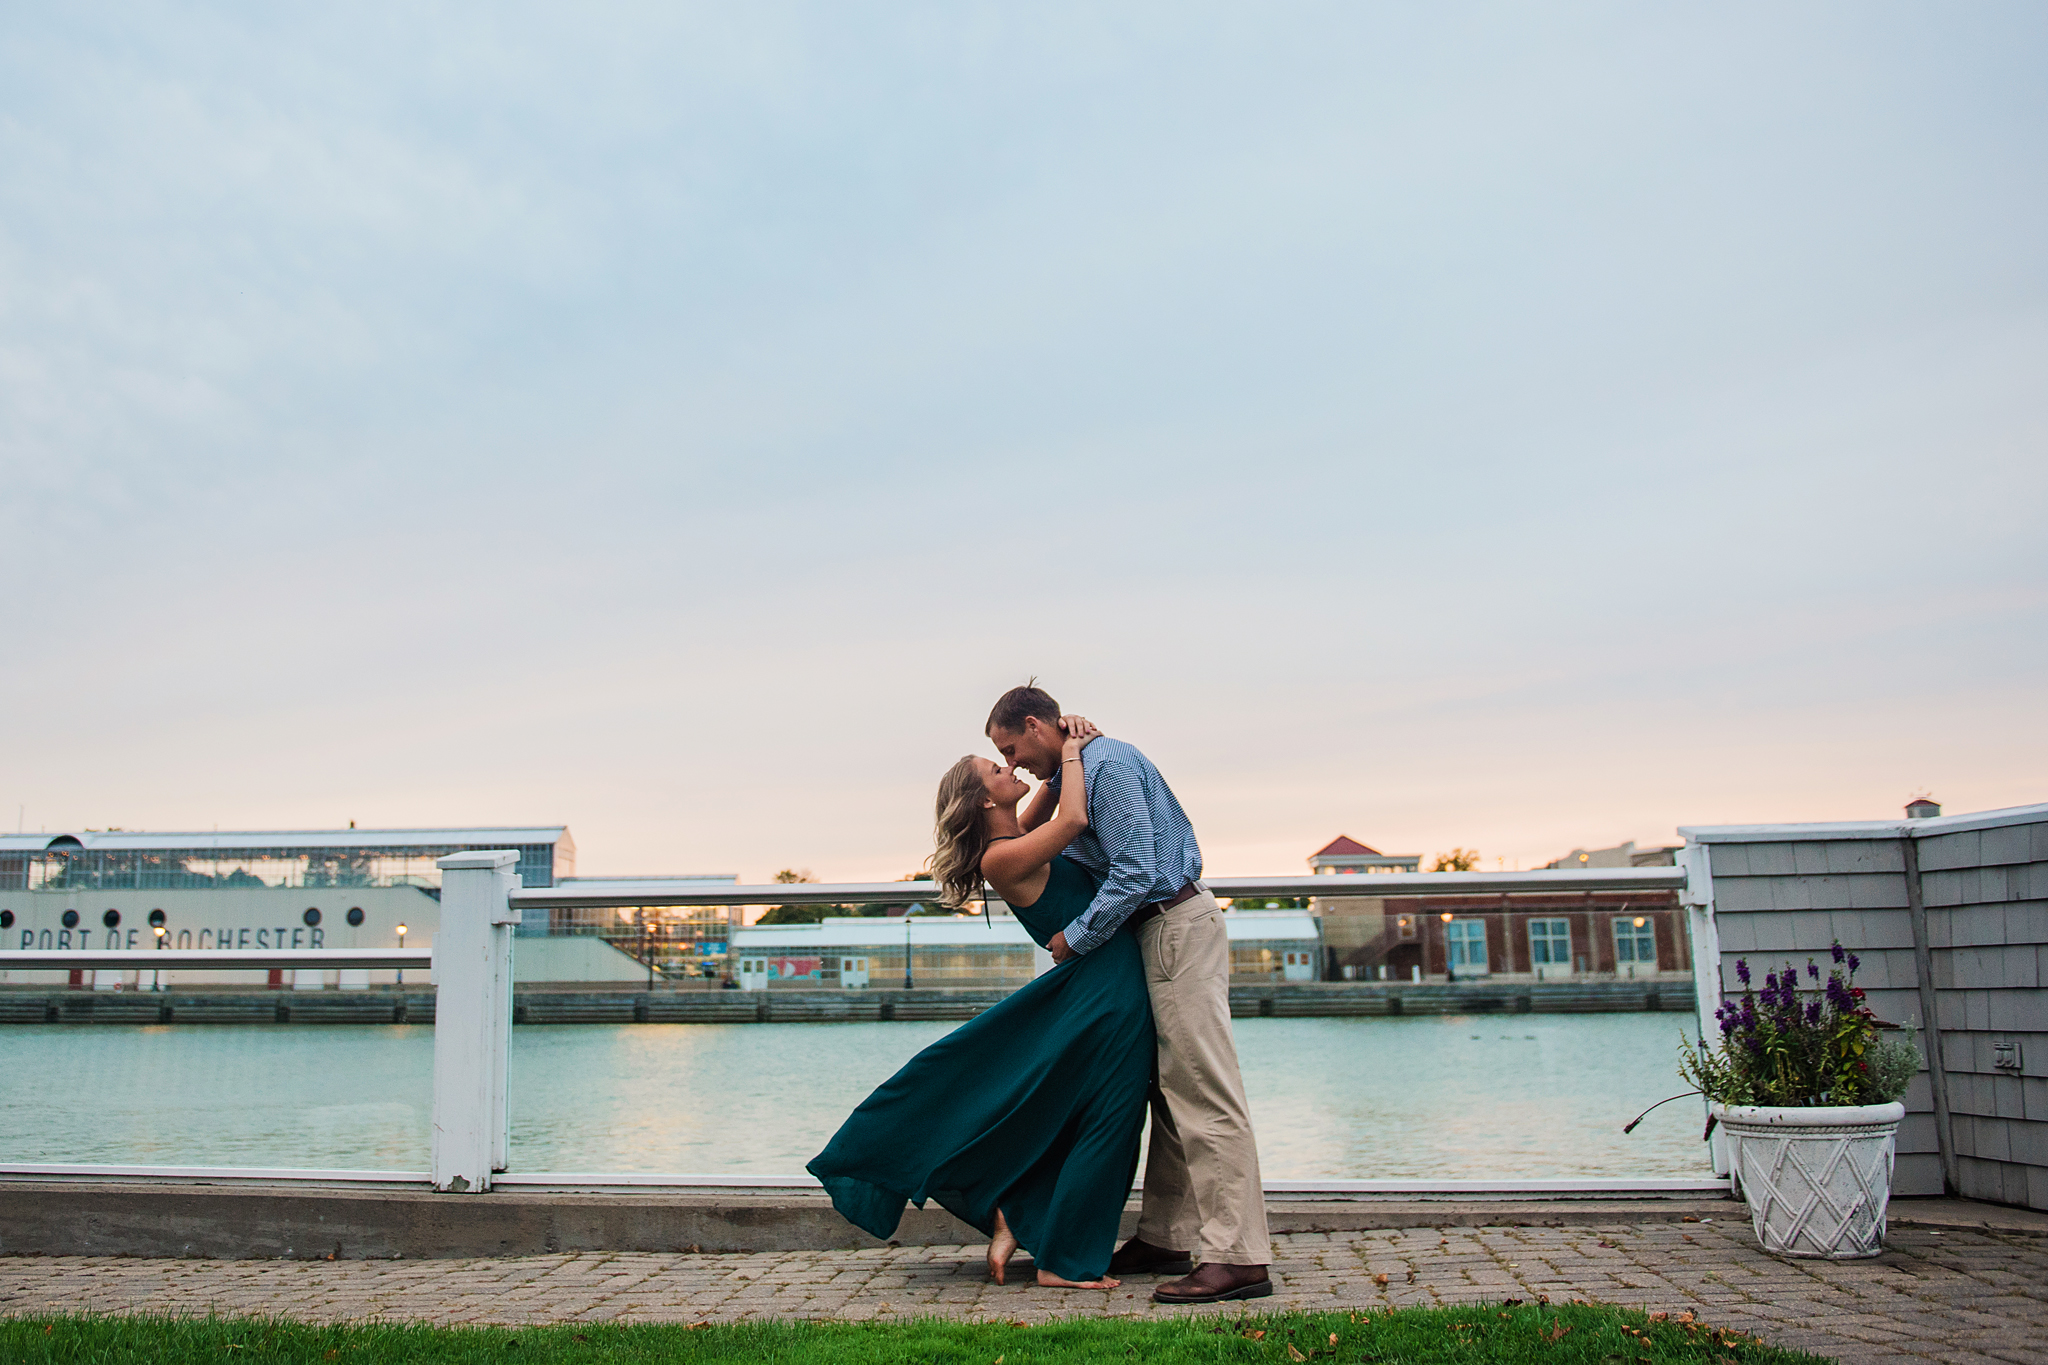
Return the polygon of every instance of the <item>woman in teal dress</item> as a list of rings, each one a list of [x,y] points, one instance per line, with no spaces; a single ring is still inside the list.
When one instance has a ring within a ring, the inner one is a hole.
[[[1061,964],[918,1054],[858,1107],[809,1167],[850,1222],[883,1240],[894,1235],[906,1203],[932,1200],[991,1238],[988,1259],[992,1278],[1003,1283],[1008,1259],[1020,1246],[1032,1252],[1043,1287],[1111,1288],[1119,1283],[1106,1275],[1137,1161],[1154,1059],[1154,1031],[1139,946],[1128,926],[1101,947]],[[1023,830],[1016,807],[1030,789],[1008,768],[973,756],[956,763],[940,786],[934,873],[945,903],[957,907],[980,895],[984,875],[1041,947],[1087,907],[1097,887],[1091,875],[1059,854],[1086,825],[1084,784],[1077,773],[1063,783],[1057,813],[1033,830]],[[1066,741],[1066,758],[1076,765],[1092,727]]]

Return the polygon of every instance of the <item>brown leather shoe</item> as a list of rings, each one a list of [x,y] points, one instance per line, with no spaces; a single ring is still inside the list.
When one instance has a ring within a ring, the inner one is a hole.
[[[1188,1275],[1194,1268],[1191,1253],[1156,1247],[1134,1236],[1115,1252],[1111,1260],[1108,1273],[1113,1276],[1137,1274]]]
[[[1273,1292],[1266,1266],[1248,1266],[1217,1263],[1205,1263],[1187,1277],[1158,1286],[1153,1293],[1153,1301],[1161,1304],[1192,1305],[1269,1296]]]

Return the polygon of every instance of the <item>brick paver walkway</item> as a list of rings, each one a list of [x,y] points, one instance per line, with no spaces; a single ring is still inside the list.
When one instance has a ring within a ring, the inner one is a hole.
[[[1888,1253],[1873,1261],[1836,1264],[1780,1261],[1761,1253],[1744,1224],[1634,1224],[1609,1227],[1408,1229],[1277,1237],[1276,1295],[1252,1307],[1321,1309],[1525,1298],[1582,1298],[1658,1310],[1692,1309],[1710,1323],[1752,1331],[1775,1343],[1855,1361],[1901,1360],[2048,1362],[2048,1239],[2009,1232],[1894,1228]],[[588,1253],[511,1259],[355,1262],[154,1260],[111,1258],[0,1258],[0,1314],[64,1311],[270,1314],[312,1320],[380,1318],[449,1324],[581,1321],[720,1321],[762,1316],[847,1319],[931,1315],[1035,1321],[1075,1314],[1151,1314],[1149,1276],[1108,1292],[1039,1290],[1021,1257],[1009,1288],[987,1284],[976,1246],[724,1255]]]

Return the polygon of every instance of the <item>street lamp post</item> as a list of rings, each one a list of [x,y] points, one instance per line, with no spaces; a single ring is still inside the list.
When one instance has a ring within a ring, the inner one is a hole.
[[[164,949],[167,936],[167,928],[162,925],[156,925],[152,927],[156,942],[156,946],[159,951]],[[152,973],[152,991],[162,991],[161,970]]]
[[[905,915],[906,937],[906,957],[905,966],[904,989],[909,990],[914,988],[912,969],[913,948],[912,943],[912,918],[907,908]]]
[[[398,938],[398,946],[402,952],[404,946],[405,936],[408,930],[408,926],[402,922],[396,925],[396,931]],[[403,984],[403,970],[401,966],[397,970],[396,981],[398,986],[402,988]]]
[[[1452,913],[1447,911],[1440,914],[1440,921],[1445,925],[1444,938],[1447,983],[1455,983],[1455,968],[1451,941],[1448,929],[1454,917]]]

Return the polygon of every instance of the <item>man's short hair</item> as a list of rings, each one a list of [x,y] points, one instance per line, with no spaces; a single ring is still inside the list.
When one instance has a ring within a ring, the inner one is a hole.
[[[990,712],[984,731],[988,735],[997,727],[1013,733],[1022,733],[1026,717],[1036,716],[1048,726],[1056,726],[1062,713],[1056,701],[1044,690],[1036,686],[1034,682],[1010,689],[1000,697]]]

